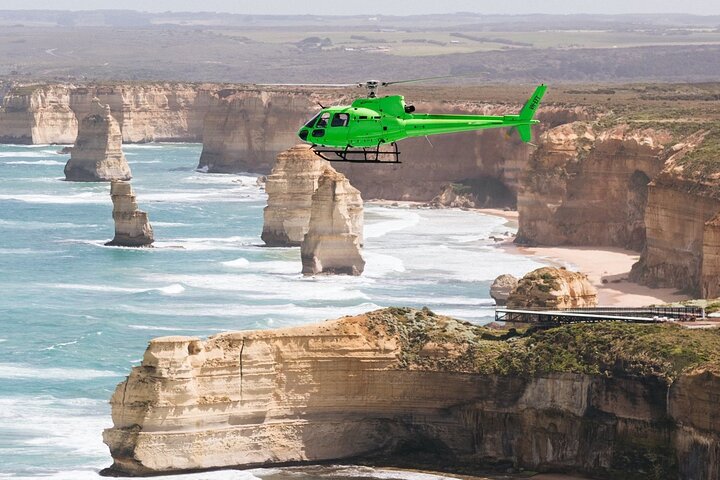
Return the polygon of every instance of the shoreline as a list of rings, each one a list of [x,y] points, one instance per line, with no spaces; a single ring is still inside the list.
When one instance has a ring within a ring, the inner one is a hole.
[[[541,259],[554,266],[560,266],[586,274],[589,280],[598,292],[598,306],[641,307],[656,304],[674,303],[692,299],[692,297],[673,288],[652,288],[629,281],[629,274],[633,264],[639,260],[640,252],[614,247],[590,246],[542,246],[530,247],[513,244],[514,235],[498,243],[499,247],[509,253]],[[473,209],[479,213],[502,217],[516,228],[519,215],[517,211],[508,211],[500,209]]]
[[[633,264],[639,260],[640,252],[614,247],[584,246],[544,246],[530,247],[513,244],[515,234],[494,245],[509,253],[537,259],[554,266],[563,267],[586,274],[589,280],[598,291],[598,306],[640,307],[655,304],[673,303],[693,299],[688,295],[671,288],[652,288],[629,281],[628,277]],[[507,221],[508,228],[517,229],[519,215],[517,211],[494,208],[462,210],[488,216],[501,217]],[[423,202],[376,200],[369,200],[366,204],[390,207],[419,208],[428,205]]]

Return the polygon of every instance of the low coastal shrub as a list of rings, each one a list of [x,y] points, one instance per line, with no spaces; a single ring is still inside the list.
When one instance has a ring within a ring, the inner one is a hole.
[[[620,322],[606,322],[565,325],[547,329],[530,328],[525,330],[488,328],[436,314],[427,309],[389,308],[367,314],[368,329],[396,337],[401,344],[400,368],[463,372],[472,373],[530,376],[551,373],[571,373],[631,377],[654,377],[669,383],[683,372],[701,366],[716,368],[720,363],[720,329],[688,329],[675,324],[631,324]]]

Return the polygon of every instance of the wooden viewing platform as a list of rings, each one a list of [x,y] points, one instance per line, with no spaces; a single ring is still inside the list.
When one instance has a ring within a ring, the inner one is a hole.
[[[571,323],[593,323],[605,321],[618,321],[632,323],[658,323],[672,321],[692,321],[705,318],[704,308],[698,307],[650,307],[628,308],[606,307],[588,307],[568,309],[545,309],[541,308],[529,309],[519,309],[497,308],[495,312],[495,320],[500,322],[523,323],[538,325],[555,325]]]

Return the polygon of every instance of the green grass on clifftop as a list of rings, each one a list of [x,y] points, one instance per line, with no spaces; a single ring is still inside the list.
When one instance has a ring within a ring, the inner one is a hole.
[[[382,328],[388,335],[397,336],[401,344],[400,368],[491,374],[530,376],[549,373],[573,373],[624,377],[651,376],[670,382],[684,371],[701,366],[716,369],[720,366],[720,329],[694,330],[671,324],[630,324],[615,322],[567,325],[543,330],[529,329],[525,331],[490,329],[436,314],[427,309],[389,308],[366,314],[371,332]]]

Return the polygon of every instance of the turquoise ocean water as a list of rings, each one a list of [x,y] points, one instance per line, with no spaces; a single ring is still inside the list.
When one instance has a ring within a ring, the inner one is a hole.
[[[300,274],[299,248],[264,248],[260,239],[265,194],[252,175],[217,175],[195,172],[202,146],[191,144],[154,144],[123,147],[134,174],[133,185],[141,208],[148,212],[156,235],[156,248],[139,250],[102,246],[114,235],[108,184],[62,182],[66,155],[58,155],[56,146],[0,146],[0,478],[42,477],[72,479],[98,478],[97,471],[112,464],[100,432],[111,425],[107,401],[116,385],[140,359],[150,338],[172,334],[205,336],[225,330],[274,328],[313,322],[385,306],[427,306],[437,312],[481,323],[492,321],[493,307],[487,291],[493,278],[502,273],[522,274],[541,265],[530,259],[501,251],[489,237],[511,230],[503,219],[471,212],[365,206],[366,270],[362,277],[303,278]],[[219,472],[180,476],[172,478],[249,479],[281,475],[274,469],[245,472]],[[405,478],[400,474],[344,467],[325,474],[340,477]],[[300,469],[283,473],[308,478],[321,474]]]

